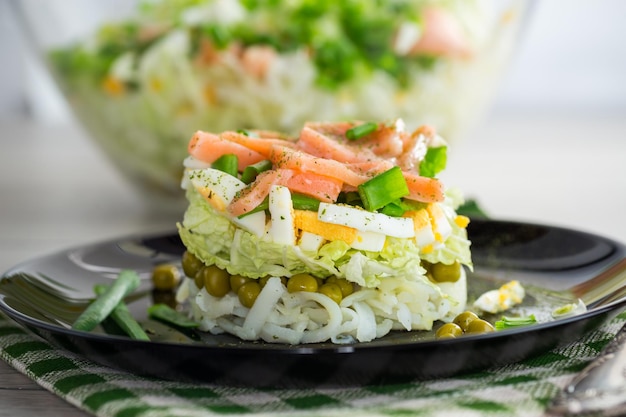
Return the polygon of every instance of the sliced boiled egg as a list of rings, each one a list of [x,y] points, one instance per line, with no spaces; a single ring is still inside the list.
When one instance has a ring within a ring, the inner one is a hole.
[[[341,225],[331,224],[320,221],[318,218],[317,212],[305,210],[295,210],[295,227],[304,232],[312,233],[320,236],[326,240],[331,241],[341,240],[349,244],[356,238],[357,230],[353,228]]]
[[[186,176],[200,194],[218,211],[224,211],[228,205],[233,199],[238,192],[247,185],[243,182],[231,175],[219,170],[211,168],[205,168],[203,169],[191,169],[186,171]]]
[[[415,240],[416,244],[419,248],[423,248],[427,247],[435,242],[435,235],[432,228],[430,217],[426,209],[422,209],[420,210],[404,212],[404,217],[412,218],[415,232]]]
[[[363,232],[348,226],[341,225],[324,222],[318,219],[318,215],[315,211],[299,210],[295,210],[295,227],[302,232],[301,242],[306,237],[307,241],[312,240],[311,235],[321,238],[320,246],[323,241],[335,241],[340,240],[347,243],[351,247],[355,249],[375,252],[379,252],[383,249],[385,242],[386,235],[373,232]],[[318,245],[315,250],[319,249]]]
[[[410,238],[415,236],[415,232],[412,218],[398,217],[392,217],[381,213],[371,212],[358,208],[350,206],[326,203],[320,203],[318,211],[318,219],[323,222],[350,227],[358,230],[362,232],[372,232],[394,237],[403,238]]]
[[[434,203],[428,205],[426,209],[428,212],[430,219],[435,238],[436,244],[441,245],[452,233],[452,227],[442,208],[438,204]]]
[[[183,166],[188,169],[202,169],[211,168],[211,163],[210,163],[197,159],[192,156],[187,156],[183,161]]]
[[[323,237],[317,234],[305,231],[302,231],[298,242],[298,246],[305,251],[312,251],[317,252],[325,240]]]
[[[474,303],[474,307],[483,311],[494,314],[505,311],[522,302],[525,296],[525,290],[518,281],[514,280],[503,285],[498,289],[488,291],[482,294]]]
[[[264,211],[261,211],[250,214],[248,214],[240,218],[236,217],[231,218],[231,221],[239,227],[259,237],[265,236],[266,230],[266,215]]]
[[[269,197],[269,201],[270,223],[267,235],[273,242],[288,245],[295,245],[296,241],[295,237],[294,218],[294,212],[291,197],[291,193],[287,187],[277,185],[273,185],[270,190]]]
[[[352,248],[365,251],[378,252],[382,251],[385,245],[386,235],[384,234],[373,232],[365,232],[357,230],[355,238],[350,244]]]

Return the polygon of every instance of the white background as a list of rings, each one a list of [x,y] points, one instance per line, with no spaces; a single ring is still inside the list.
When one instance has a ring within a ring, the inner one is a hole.
[[[515,107],[574,108],[609,108],[623,111],[626,117],[626,23],[626,0],[572,0],[568,1],[540,0],[535,3],[534,15],[517,56],[513,62],[501,90],[499,103]]]

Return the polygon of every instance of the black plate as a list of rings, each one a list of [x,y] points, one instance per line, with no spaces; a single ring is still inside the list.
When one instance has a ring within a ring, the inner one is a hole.
[[[127,237],[68,250],[18,265],[5,273],[0,282],[0,309],[34,333],[60,347],[82,355],[96,362],[138,374],[168,379],[260,386],[342,386],[405,381],[449,376],[518,361],[579,338],[588,331],[597,327],[626,307],[626,251],[624,245],[606,238],[573,230],[534,224],[474,219],[469,228],[475,271],[468,274],[470,299],[509,280],[518,279],[528,291],[523,304],[507,314],[537,314],[541,323],[525,327],[446,340],[436,340],[433,332],[394,332],[380,339],[367,343],[340,345],[326,343],[297,346],[242,341],[227,335],[216,336],[194,332],[179,332],[147,318],[144,311],[158,294],[151,292],[149,279],[153,266],[163,262],[177,262],[184,249],[176,234]],[[68,327],[92,297],[94,284],[109,281],[125,268],[137,269],[144,281],[138,296],[128,302],[133,313],[151,334],[152,342],[142,342],[115,335],[115,329],[101,327],[90,333],[75,331]],[[551,309],[581,298],[589,309],[584,313],[556,320],[550,318]],[[486,317],[493,322],[500,317]]]

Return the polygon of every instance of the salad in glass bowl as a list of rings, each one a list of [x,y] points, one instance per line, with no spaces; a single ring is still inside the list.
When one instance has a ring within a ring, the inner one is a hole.
[[[26,0],[18,4],[36,41],[41,45],[48,67],[78,119],[123,172],[143,190],[185,204],[180,185],[188,135],[199,129],[215,131],[262,128],[293,133],[307,121],[376,120],[402,118],[411,130],[424,123],[434,124],[449,141],[457,140],[483,111],[494,90],[494,81],[508,60],[526,12],[527,2],[486,0],[294,1],[248,0],[145,0],[134,2],[49,1],[44,3]]]

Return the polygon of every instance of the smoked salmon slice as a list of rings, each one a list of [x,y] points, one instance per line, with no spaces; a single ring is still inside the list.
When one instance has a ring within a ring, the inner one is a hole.
[[[264,155],[250,148],[229,140],[224,139],[217,135],[201,131],[197,131],[192,137],[188,145],[188,153],[193,157],[197,159],[208,163],[212,163],[224,154],[235,154],[238,158],[238,170],[242,171],[248,166],[267,159]]]
[[[276,145],[272,149],[270,159],[276,167],[291,169],[304,172],[311,172],[316,174],[323,175],[340,180],[345,183],[356,187],[371,178],[353,171],[343,163],[335,160],[316,157],[304,152],[287,147]]]
[[[245,147],[262,155],[267,159],[268,159],[273,145],[279,145],[289,147],[295,147],[296,145],[291,141],[276,137],[262,137],[264,136],[256,137],[250,136],[242,133],[232,131],[228,131],[221,133],[220,138],[227,140]]]
[[[419,175],[403,171],[403,175],[406,181],[409,191],[409,195],[404,198],[427,203],[440,202],[444,200],[444,186],[438,179],[420,176]]]

